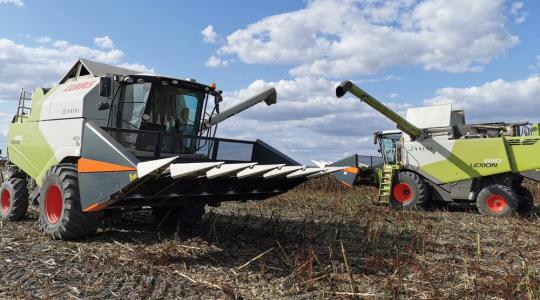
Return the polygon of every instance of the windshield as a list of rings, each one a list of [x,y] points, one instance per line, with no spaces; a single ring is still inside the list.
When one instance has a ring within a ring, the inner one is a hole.
[[[389,134],[387,135],[381,136],[380,140],[380,144],[381,150],[383,157],[387,163],[398,163],[402,157],[400,157],[401,143],[400,145],[401,134]]]
[[[152,84],[147,82],[148,83],[125,85],[121,94],[121,99],[119,103],[119,109],[121,113],[120,124],[118,124],[118,128],[131,129],[139,129],[140,125],[142,121],[144,112],[151,88]]]
[[[117,125],[119,128],[157,131],[187,135],[197,135],[200,120],[200,116],[205,95],[204,93],[175,86],[152,85],[151,83],[146,82],[144,83],[130,84],[123,87],[120,98]]]

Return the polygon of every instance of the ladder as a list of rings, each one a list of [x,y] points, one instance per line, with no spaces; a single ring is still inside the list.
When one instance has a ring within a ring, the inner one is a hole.
[[[31,101],[32,93],[28,92],[23,89],[21,89],[19,100],[19,102],[16,115],[17,117],[17,121],[23,122],[22,121],[22,119],[29,116],[31,112]]]
[[[382,167],[381,176],[379,188],[379,203],[382,204],[386,204],[389,202],[389,198],[391,195],[391,191],[393,178],[395,171],[395,166],[386,164]]]

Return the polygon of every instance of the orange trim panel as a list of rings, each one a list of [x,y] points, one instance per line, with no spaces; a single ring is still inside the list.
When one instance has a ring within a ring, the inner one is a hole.
[[[85,212],[94,212],[99,211],[108,206],[103,203],[97,203],[90,206],[83,210]]]
[[[359,172],[359,168],[353,167],[346,167],[348,168],[344,168],[343,171],[349,173],[358,174]]]
[[[125,166],[110,163],[101,161],[84,158],[80,158],[78,161],[78,173],[86,173],[109,172],[133,171],[136,171],[136,168]]]

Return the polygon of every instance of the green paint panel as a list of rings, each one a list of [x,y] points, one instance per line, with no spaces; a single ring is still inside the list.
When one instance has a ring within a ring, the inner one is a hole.
[[[448,158],[441,161],[421,166],[421,170],[436,179],[442,183],[448,183],[480,177],[509,172],[512,170],[508,159],[504,138],[490,138],[488,139],[472,139],[456,140],[453,148],[450,153],[444,154]]]
[[[32,108],[31,113],[29,117],[26,121],[39,121],[42,110],[43,105],[48,97],[54,93],[58,87],[59,86],[56,86],[49,90],[47,94],[45,94],[43,89],[42,88],[38,88],[33,91],[32,96]]]
[[[39,128],[39,123],[26,121],[21,123],[11,123],[8,136],[8,145],[9,159],[27,174],[34,179],[39,186],[41,186],[46,171],[52,166],[58,163],[55,157],[53,150],[50,146]]]
[[[514,168],[516,172],[522,172],[527,171],[536,170],[540,169],[540,136],[524,136],[522,137],[508,137],[507,140],[508,146],[509,156],[513,163]]]

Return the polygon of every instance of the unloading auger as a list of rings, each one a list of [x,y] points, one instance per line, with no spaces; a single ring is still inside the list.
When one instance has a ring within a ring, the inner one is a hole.
[[[303,166],[260,140],[249,141],[215,138],[217,124],[260,102],[270,105],[276,103],[276,90],[270,88],[220,113],[221,91],[216,90],[215,85],[205,85],[192,80],[143,73],[80,59],[55,87],[49,89],[37,87],[31,95],[22,90],[17,111],[10,126],[8,136],[8,163],[2,174],[0,220],[20,220],[25,216],[29,203],[39,204],[41,230],[55,239],[76,239],[94,233],[105,210],[150,207],[159,215],[173,213],[188,226],[202,217],[205,205],[214,205],[224,201],[261,200],[280,194],[311,178],[337,171],[339,167],[311,167]]]

